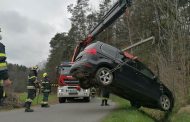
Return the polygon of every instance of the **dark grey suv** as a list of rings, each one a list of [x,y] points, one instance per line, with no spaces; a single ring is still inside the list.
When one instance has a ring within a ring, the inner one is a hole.
[[[91,44],[84,49],[77,57],[74,63],[71,68],[71,73],[75,78],[79,79],[81,87],[84,88],[88,88],[94,86],[109,86],[112,92],[117,95],[130,101],[131,105],[138,108],[142,106],[153,108],[157,108],[166,111],[172,110],[174,104],[174,100],[173,96],[171,92],[153,73],[150,69],[149,69],[142,63],[138,60],[126,55],[118,49],[110,45],[98,41],[98,42]]]

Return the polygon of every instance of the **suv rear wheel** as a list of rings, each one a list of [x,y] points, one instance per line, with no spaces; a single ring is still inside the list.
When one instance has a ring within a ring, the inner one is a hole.
[[[164,94],[160,96],[160,106],[163,111],[169,111],[173,108],[172,107],[171,105],[172,105],[171,101],[172,103],[171,99],[166,95]]]
[[[110,85],[113,81],[113,74],[110,70],[110,69],[106,67],[101,67],[103,68],[99,68],[96,73],[96,78],[97,82],[104,86],[106,86]]]

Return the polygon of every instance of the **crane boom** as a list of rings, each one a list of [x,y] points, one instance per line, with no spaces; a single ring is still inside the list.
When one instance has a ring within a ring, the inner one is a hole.
[[[95,28],[91,30],[87,37],[78,44],[75,49],[74,52],[72,59],[72,61],[73,63],[79,53],[89,44],[94,40],[96,36],[100,33],[106,28],[110,25],[117,19],[125,12],[126,8],[131,6],[131,1],[133,0],[118,0],[108,12],[106,13],[97,26],[93,27]]]

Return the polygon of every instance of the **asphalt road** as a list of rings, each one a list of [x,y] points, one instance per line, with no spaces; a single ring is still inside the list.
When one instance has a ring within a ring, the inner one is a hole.
[[[0,112],[0,122],[101,122],[102,118],[103,118],[111,111],[115,108],[115,103],[108,101],[110,102],[110,106],[100,106],[101,100],[99,99],[92,99],[91,102],[87,103],[79,101],[77,102],[72,102],[60,104],[51,105],[51,107],[49,108],[33,107],[34,111],[33,113],[28,113],[24,112],[24,109],[20,109],[2,112]]]

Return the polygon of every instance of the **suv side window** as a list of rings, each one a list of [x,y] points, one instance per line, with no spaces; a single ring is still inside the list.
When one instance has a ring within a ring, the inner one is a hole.
[[[117,55],[116,59],[117,58],[119,60],[124,61],[125,56],[118,52]]]
[[[109,45],[105,44],[103,44],[101,48],[102,49],[102,53],[103,52],[111,57],[115,59],[117,55],[118,49]]]
[[[145,65],[140,62],[137,62],[137,69],[142,73],[147,76],[147,77],[152,78],[155,76],[150,69],[148,69]]]

